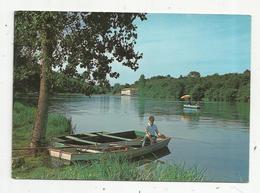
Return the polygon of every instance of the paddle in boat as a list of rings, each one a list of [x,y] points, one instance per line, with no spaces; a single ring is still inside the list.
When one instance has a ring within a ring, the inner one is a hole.
[[[105,132],[106,131],[71,135],[54,138],[52,143],[53,147],[49,149],[49,153],[52,158],[57,158],[61,160],[66,164],[70,164],[71,162],[82,161],[89,161],[94,160],[99,158],[106,153],[113,153],[126,156],[126,158],[131,159],[145,155],[161,149],[167,146],[171,138],[169,137],[158,138],[156,143],[151,145],[146,143],[142,148],[142,142],[146,132],[131,130],[133,131],[129,131],[113,133]]]

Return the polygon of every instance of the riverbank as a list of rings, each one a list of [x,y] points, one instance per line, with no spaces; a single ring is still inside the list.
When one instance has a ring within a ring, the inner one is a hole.
[[[36,110],[34,107],[30,107],[16,102],[14,105],[13,115],[13,158],[22,158],[17,163],[13,165],[12,173],[12,177],[16,179],[67,179],[90,180],[109,180],[142,181],[203,181],[204,177],[204,170],[201,170],[195,167],[187,168],[183,165],[169,164],[165,163],[163,164],[158,162],[146,164],[145,166],[139,167],[139,162],[131,162],[122,157],[109,156],[91,163],[92,164],[78,164],[69,166],[57,167],[59,168],[52,167],[47,151],[45,151],[37,157],[33,157],[28,154],[26,150],[14,150],[15,149],[23,149],[29,146],[32,128]],[[49,140],[55,136],[68,134],[71,127],[71,122],[63,116],[56,114],[49,114],[47,130],[47,140]]]
[[[48,159],[48,154],[44,148],[43,151],[38,157],[31,156],[28,147],[30,146],[31,134],[33,126],[35,116],[36,112],[36,108],[32,106],[25,105],[19,102],[15,102],[13,108],[13,121],[12,144],[12,178],[23,178],[24,174],[29,178],[36,168],[40,167],[39,166],[47,164],[46,162]],[[61,115],[57,114],[49,114],[47,127],[46,134],[46,139],[48,144],[51,138],[57,136],[68,134],[71,132],[71,120]]]

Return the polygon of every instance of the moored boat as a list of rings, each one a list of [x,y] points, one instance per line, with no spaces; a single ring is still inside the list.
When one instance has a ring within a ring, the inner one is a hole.
[[[200,109],[200,106],[199,105],[195,105],[185,104],[182,106],[185,108],[196,109]]]
[[[53,139],[53,147],[49,149],[49,153],[52,158],[56,158],[60,159],[69,163],[76,161],[86,161],[98,159],[103,155],[107,153],[114,153],[118,155],[122,155],[130,159],[142,156],[153,152],[163,148],[167,146],[171,138],[170,137],[158,138],[156,143],[151,145],[147,144],[142,147],[142,143],[145,133],[140,131],[128,131],[124,132],[113,133],[103,132],[97,132],[64,136]]]

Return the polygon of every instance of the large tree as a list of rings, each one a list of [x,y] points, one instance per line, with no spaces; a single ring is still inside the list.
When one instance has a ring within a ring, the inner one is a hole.
[[[32,133],[31,148],[39,147],[44,144],[45,140],[46,127],[48,114],[48,95],[49,91],[52,87],[52,77],[53,71],[66,74],[65,76],[81,78],[88,83],[89,87],[96,85],[94,84],[104,85],[108,84],[107,76],[116,78],[120,75],[116,72],[113,72],[111,64],[116,61],[134,70],[138,69],[138,62],[142,57],[142,53],[135,52],[134,47],[136,43],[137,33],[136,31],[137,27],[134,23],[134,19],[146,20],[145,14],[137,13],[100,13],[66,12],[55,12],[19,11],[15,13],[15,53],[21,55],[25,55],[29,58],[33,58],[35,68],[28,68],[32,70],[37,68],[40,73],[40,80],[38,104],[34,127]],[[21,64],[27,67],[33,64],[23,63]]]

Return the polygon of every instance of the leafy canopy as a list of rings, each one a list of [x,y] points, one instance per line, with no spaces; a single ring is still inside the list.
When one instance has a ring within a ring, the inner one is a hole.
[[[48,41],[48,53],[51,69],[64,74],[69,77],[75,77],[82,78],[91,85],[97,84],[104,85],[108,85],[107,75],[113,78],[119,77],[119,73],[112,71],[111,63],[115,62],[119,62],[123,65],[129,67],[135,71],[138,67],[138,60],[142,58],[142,53],[135,52],[134,47],[136,43],[137,35],[136,31],[137,27],[134,23],[134,19],[146,20],[145,14],[139,13],[94,13],[72,12],[48,12],[26,11],[15,12],[15,52],[18,57],[16,57],[15,68],[18,73],[23,73],[27,70],[21,70],[20,68],[33,70],[39,68],[38,64],[41,58],[42,41]],[[31,58],[30,62],[21,61],[24,56]],[[37,66],[32,69],[32,65]],[[21,75],[20,78],[25,77]]]

